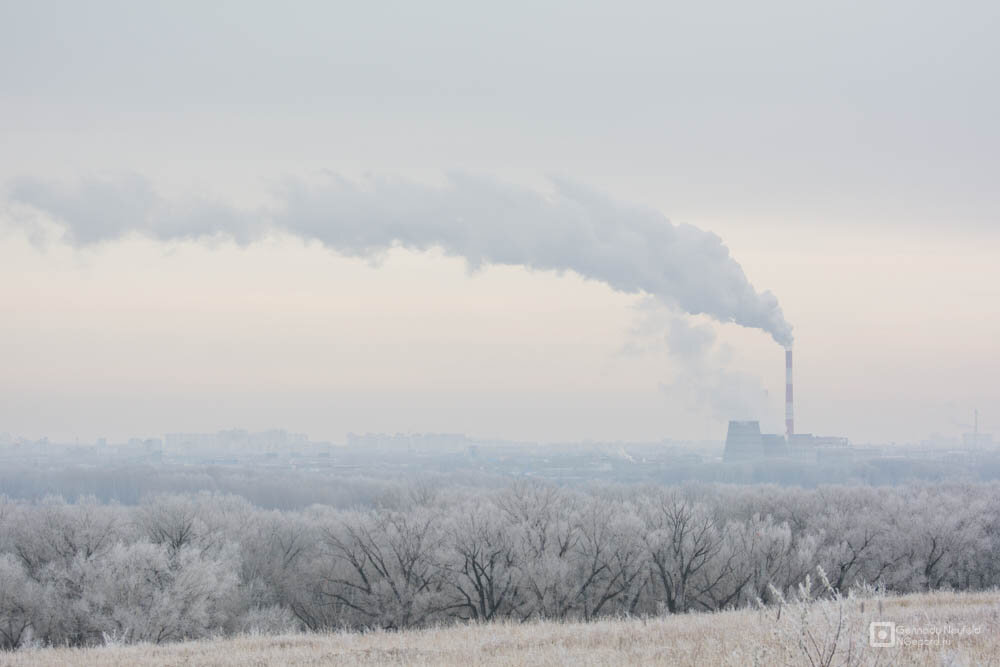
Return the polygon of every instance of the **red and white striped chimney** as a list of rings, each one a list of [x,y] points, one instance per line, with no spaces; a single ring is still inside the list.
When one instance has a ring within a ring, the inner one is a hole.
[[[786,435],[789,439],[794,433],[794,418],[793,395],[793,357],[792,348],[786,349],[786,405],[785,409],[786,431]]]

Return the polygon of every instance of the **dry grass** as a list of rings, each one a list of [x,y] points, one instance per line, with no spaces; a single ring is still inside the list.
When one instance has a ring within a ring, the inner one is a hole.
[[[1000,592],[971,594],[939,593],[877,599],[815,602],[783,608],[779,619],[776,608],[678,616],[653,619],[605,620],[589,623],[552,623],[464,625],[416,631],[255,636],[158,646],[138,645],[84,649],[32,649],[0,655],[0,663],[12,667],[74,666],[213,665],[232,667],[254,665],[575,665],[779,665],[823,664],[836,665],[1000,665]],[[900,636],[894,648],[870,648],[867,624],[875,619],[909,627],[946,626],[981,628],[979,635],[943,637],[940,646],[905,646]],[[842,630],[835,643],[830,641],[838,627]],[[820,652],[824,639],[832,651]]]

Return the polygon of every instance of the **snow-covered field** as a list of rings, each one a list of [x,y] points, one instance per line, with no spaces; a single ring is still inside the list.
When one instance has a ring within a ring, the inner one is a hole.
[[[161,645],[145,644],[74,649],[27,649],[0,655],[0,663],[11,667],[165,665],[400,665],[637,665],[668,664],[691,665],[996,665],[1000,659],[1000,591],[981,593],[937,593],[882,597],[877,595],[795,602],[780,606],[713,613],[675,615],[651,619],[602,620],[586,623],[547,622],[472,624],[399,632],[262,635]],[[895,623],[894,633],[876,634],[875,643],[895,643],[892,647],[873,646],[872,623]]]

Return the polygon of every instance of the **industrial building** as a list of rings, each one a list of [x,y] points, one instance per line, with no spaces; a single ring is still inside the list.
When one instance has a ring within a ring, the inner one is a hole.
[[[724,458],[728,461],[747,461],[765,458],[779,458],[788,456],[788,445],[785,437],[777,434],[761,434],[759,421],[729,421]]]
[[[791,349],[787,349],[785,355],[786,384],[785,435],[761,433],[759,421],[729,421],[723,459],[728,462],[752,461],[766,459],[780,459],[787,458],[806,461],[831,460],[840,460],[850,455],[851,448],[847,438],[796,433],[794,421],[793,378],[793,355]]]
[[[763,438],[758,421],[729,421],[724,457],[725,461],[742,461],[759,459],[764,457],[764,449]]]
[[[962,437],[964,447],[968,450],[983,450],[992,448],[993,444],[993,434],[980,432],[979,425],[979,409],[974,410],[974,418],[973,431],[970,433],[964,433]]]

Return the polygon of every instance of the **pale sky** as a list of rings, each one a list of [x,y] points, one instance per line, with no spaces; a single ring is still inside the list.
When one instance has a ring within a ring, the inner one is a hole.
[[[1000,307],[1000,87],[1000,5],[994,2],[525,3],[411,2],[333,3],[169,2],[0,2],[0,432],[65,439],[279,426],[338,441],[349,431],[436,431],[529,440],[723,438],[727,418],[755,418],[780,432],[784,395],[783,351],[765,332],[689,317],[718,336],[697,360],[668,349],[666,325],[647,311],[647,299],[577,275],[494,265],[471,272],[456,256],[396,249],[375,264],[275,230],[247,246],[226,239],[157,241],[137,234],[78,248],[23,223],[28,212],[10,195],[22,180],[56,184],[140,178],[165,201],[211,200],[246,209],[268,204],[282,185],[336,173],[355,179],[371,173],[437,184],[456,171],[543,191],[558,177],[719,235],[756,289],[775,293],[795,335],[797,430],[850,437],[854,442],[919,440],[934,432],[957,436],[978,407],[984,429],[1000,433]]]

